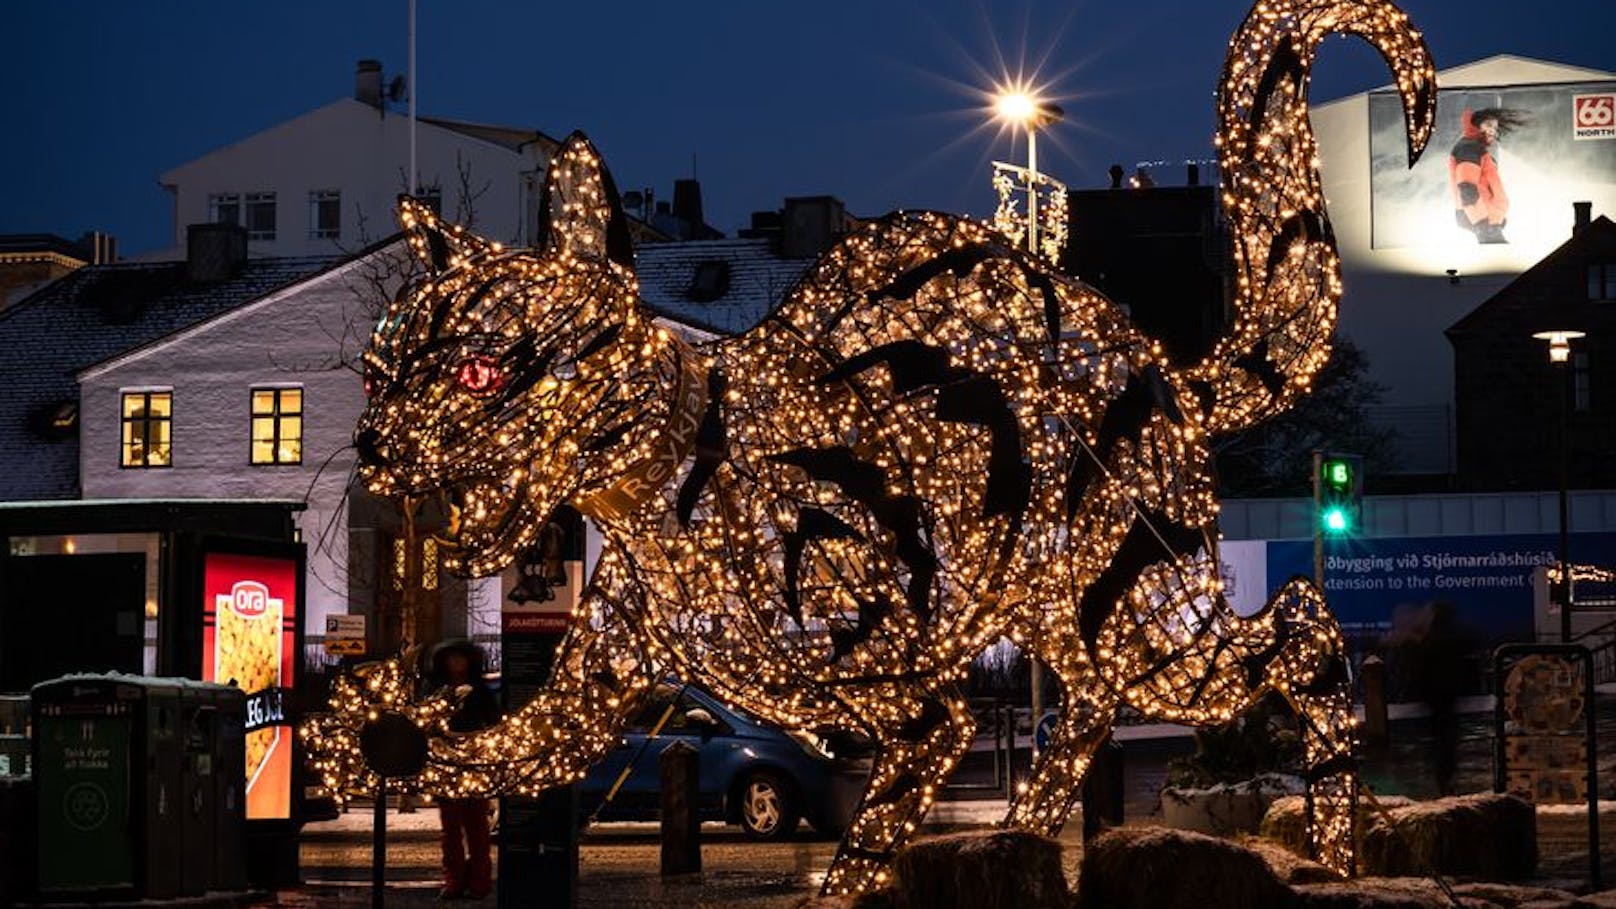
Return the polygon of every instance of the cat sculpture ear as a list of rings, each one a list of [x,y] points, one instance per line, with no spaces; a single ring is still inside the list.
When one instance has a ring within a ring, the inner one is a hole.
[[[609,260],[629,269],[633,268],[633,247],[627,220],[621,208],[616,187],[598,152],[582,132],[573,132],[557,149],[550,164],[539,214],[539,234],[535,238],[535,246],[547,246],[556,252],[583,259]]]
[[[400,221],[406,233],[412,252],[432,274],[441,274],[478,256],[496,250],[495,245],[457,225],[445,222],[422,200],[406,195],[399,195],[398,200]]]

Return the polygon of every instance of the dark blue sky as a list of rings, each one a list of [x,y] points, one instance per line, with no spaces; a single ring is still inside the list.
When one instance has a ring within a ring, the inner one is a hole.
[[[987,162],[995,157],[1019,161],[1025,150],[990,127],[972,91],[1002,71],[1037,68],[1069,115],[1039,147],[1043,166],[1073,185],[1103,185],[1108,164],[1210,156],[1212,92],[1227,38],[1248,7],[1234,0],[1132,0],[1114,3],[965,0],[819,0],[815,2],[496,3],[421,0],[419,54],[422,113],[538,128],[558,137],[577,127],[594,137],[622,187],[654,186],[662,198],[696,160],[711,223],[728,232],[789,194],[836,193],[859,215],[901,207],[933,207],[984,214],[991,209]],[[379,57],[389,74],[405,69],[406,0],[281,0],[255,3],[8,0],[0,6],[0,103],[7,134],[0,144],[0,172],[11,176],[0,212],[0,232],[110,230],[128,254],[160,246],[168,234],[171,208],[155,177],[175,165],[351,92],[355,60]],[[1598,68],[1615,68],[1616,4],[1606,0],[1404,0],[1444,68],[1505,52]],[[1325,47],[1313,95],[1322,101],[1383,83],[1384,70],[1362,44],[1337,41]]]

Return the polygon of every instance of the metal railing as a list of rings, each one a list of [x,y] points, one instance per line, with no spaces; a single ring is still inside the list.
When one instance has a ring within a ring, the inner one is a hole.
[[[990,781],[950,781],[946,786],[951,792],[1001,792],[1009,802],[1015,791],[1015,776],[1014,755],[1017,718],[1015,705],[1003,698],[973,698],[968,703],[977,722],[977,742],[986,737],[991,739],[991,762],[992,774]]]
[[[1592,671],[1594,684],[1603,684],[1616,682],[1616,619],[1575,635],[1572,643],[1581,643],[1592,653]]]

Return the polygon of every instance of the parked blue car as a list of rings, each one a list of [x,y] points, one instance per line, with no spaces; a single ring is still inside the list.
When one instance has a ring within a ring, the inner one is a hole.
[[[791,836],[802,818],[823,835],[839,835],[851,818],[870,769],[869,758],[837,757],[823,738],[806,731],[783,731],[738,709],[725,706],[708,692],[692,686],[665,683],[658,685],[641,711],[630,721],[622,744],[592,769],[577,786],[583,815],[599,821],[658,819],[660,752],[677,740],[697,748],[700,756],[700,794],[698,804],[702,819],[738,824],[752,839],[775,840]],[[649,740],[648,734],[672,702],[675,706],[659,735]],[[632,770],[610,802],[602,802],[626,766]]]

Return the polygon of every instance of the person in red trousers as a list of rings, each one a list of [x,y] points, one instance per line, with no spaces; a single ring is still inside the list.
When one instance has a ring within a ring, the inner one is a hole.
[[[492,869],[490,824],[491,802],[482,798],[445,798],[439,800],[444,881],[441,895],[443,899],[485,898],[492,889]],[[497,699],[484,680],[482,651],[470,641],[447,641],[434,650],[432,664],[434,681],[453,690],[462,703],[449,720],[451,732],[468,733],[489,727],[499,721],[500,711]]]
[[[1450,185],[1454,199],[1456,223],[1461,228],[1474,234],[1480,244],[1500,244],[1508,242],[1503,233],[1509,210],[1509,199],[1500,176],[1495,153],[1500,138],[1525,122],[1526,118],[1517,111],[1501,108],[1483,108],[1463,111],[1463,134],[1450,151],[1449,165]]]

